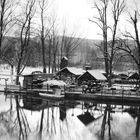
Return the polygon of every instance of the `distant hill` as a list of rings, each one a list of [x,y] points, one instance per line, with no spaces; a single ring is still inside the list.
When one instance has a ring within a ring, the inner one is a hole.
[[[102,69],[104,64],[104,62],[103,55],[98,46],[101,42],[101,40],[94,40],[90,39],[76,38],[66,37],[69,41],[70,39],[74,42],[77,42],[78,39],[78,46],[77,46],[70,55],[69,62],[70,65],[77,66],[83,66],[87,63],[89,63],[91,64],[93,68],[98,68]],[[39,37],[35,37],[31,39],[30,46],[32,50],[32,52],[30,55],[29,61],[28,62],[28,66],[37,66],[42,65],[42,59],[40,42],[40,38]],[[5,37],[3,42],[3,46],[5,47],[9,46],[8,49],[4,49],[6,50],[6,54],[10,60],[15,55],[15,51],[19,48],[16,47],[19,45],[19,38],[13,37]],[[59,49],[60,49],[62,38],[62,36],[57,36],[57,37],[59,44]],[[47,45],[46,52],[46,59],[48,62],[48,47]],[[130,43],[133,48],[133,41],[129,40],[129,45]],[[118,63],[120,63],[123,61],[127,61],[123,59]],[[46,45],[48,42],[49,41],[46,41]],[[118,64],[121,65],[123,64]],[[63,55],[65,55],[64,53]]]

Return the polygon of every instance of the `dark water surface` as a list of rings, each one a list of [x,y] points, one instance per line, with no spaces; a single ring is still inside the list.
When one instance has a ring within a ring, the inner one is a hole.
[[[140,106],[128,106],[104,104],[98,104],[93,102],[73,101],[53,101],[40,98],[33,98],[25,96],[26,97],[12,96],[6,96],[2,93],[0,96],[0,140],[60,140],[136,140],[140,139],[139,135],[140,121]]]

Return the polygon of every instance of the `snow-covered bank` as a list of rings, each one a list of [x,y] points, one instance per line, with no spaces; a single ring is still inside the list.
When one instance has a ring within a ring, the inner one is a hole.
[[[2,65],[0,69],[0,86],[2,86],[6,84],[4,83],[11,84],[15,84],[16,75],[16,71],[14,67],[13,76],[11,74],[11,68],[6,65]],[[26,67],[22,73],[22,75],[25,75],[30,74],[34,71],[41,71],[44,69],[41,67]],[[20,78],[19,78],[21,86],[23,85],[23,78],[21,75]]]

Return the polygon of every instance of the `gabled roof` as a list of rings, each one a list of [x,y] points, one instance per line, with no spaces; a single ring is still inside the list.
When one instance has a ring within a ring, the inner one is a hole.
[[[138,80],[139,78],[139,74],[136,72],[132,74],[127,78],[130,79],[134,79]]]
[[[86,71],[81,68],[71,67],[66,67],[62,69],[58,72],[58,73],[62,72],[66,70],[72,74],[77,76],[81,75]]]
[[[82,77],[84,77],[84,75],[89,74],[94,78],[94,79],[103,81],[107,80],[105,76],[98,70],[87,70],[84,74],[79,77],[78,79]]]
[[[86,71],[81,68],[71,67],[67,67],[68,70],[72,73],[76,75],[81,75]]]
[[[100,71],[96,70],[89,70],[86,72],[88,72],[97,80],[108,80],[106,78]]]

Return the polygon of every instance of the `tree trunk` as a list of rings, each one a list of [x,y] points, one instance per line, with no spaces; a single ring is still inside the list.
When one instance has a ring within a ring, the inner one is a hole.
[[[11,83],[13,83],[13,76],[14,72],[13,69],[14,71],[14,66],[12,64],[11,67]]]
[[[51,42],[50,40],[49,47],[49,56],[48,69],[48,73],[52,72],[51,71]]]
[[[43,67],[43,73],[46,73],[46,67],[45,54],[45,50],[44,37],[41,38],[42,46],[42,55]]]
[[[107,113],[107,108],[106,106],[104,113],[104,115],[101,127],[101,140],[104,140],[105,130],[106,123]]]
[[[16,85],[19,85],[19,76],[21,64],[21,59],[19,59],[18,66],[17,66],[16,79]]]
[[[41,139],[42,139],[42,135],[43,125],[44,111],[44,110],[43,108],[41,115],[40,128],[39,132],[40,138]]]
[[[140,116],[138,116],[136,124],[136,137],[139,137],[139,133],[140,123]]]

